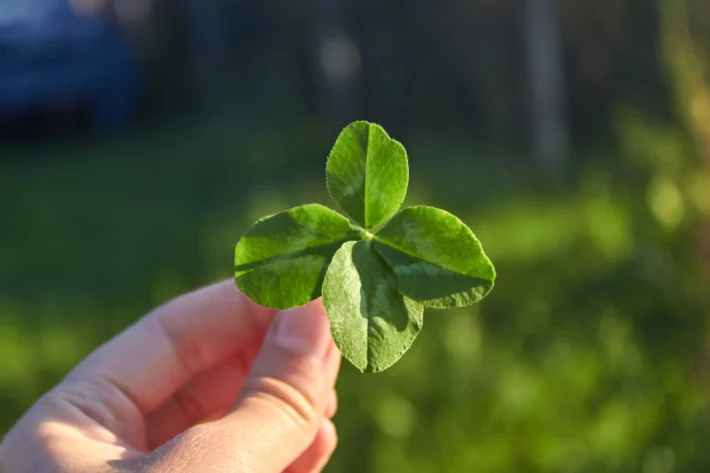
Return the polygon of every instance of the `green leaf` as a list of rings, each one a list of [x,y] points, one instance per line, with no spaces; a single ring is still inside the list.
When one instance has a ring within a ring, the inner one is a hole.
[[[467,306],[482,300],[493,287],[496,274],[493,265],[484,253],[480,244],[470,229],[455,216],[445,211],[431,207],[419,206],[403,210],[375,235],[375,248],[395,271],[401,293],[432,308],[446,308]]]
[[[239,241],[235,250],[235,284],[257,304],[276,309],[287,309],[303,305],[320,296],[322,283],[327,268],[333,256],[345,241],[359,239],[361,233],[354,229],[345,217],[321,205],[309,204],[259,220]]]
[[[423,324],[423,306],[401,295],[397,290],[397,281],[392,271],[376,252],[371,241],[346,242],[335,255],[325,277],[323,288],[323,303],[328,314],[335,343],[345,358],[363,372],[374,373],[382,371],[394,364],[410,348]]]
[[[316,204],[302,206],[258,221],[240,240],[235,250],[235,283],[249,298],[262,305],[278,309],[286,309],[302,305],[322,295],[335,341],[343,356],[363,372],[380,372],[395,364],[412,345],[423,325],[424,307],[442,308],[467,306],[483,299],[493,287],[496,276],[495,270],[471,230],[456,217],[442,210],[424,206],[407,209],[397,214],[406,195],[409,174],[406,150],[377,125],[359,120],[346,127],[338,138],[328,158],[326,173],[328,190],[337,204],[355,223],[331,210]]]
[[[375,227],[393,216],[401,206],[406,194],[409,175],[406,151],[400,143],[390,138],[381,126],[358,120],[345,128],[338,138],[331,152],[326,165],[327,185],[332,198],[345,213],[356,222],[368,229]]]

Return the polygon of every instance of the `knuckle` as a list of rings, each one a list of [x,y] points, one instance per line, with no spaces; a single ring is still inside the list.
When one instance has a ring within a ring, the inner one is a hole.
[[[245,384],[244,389],[245,397],[255,397],[264,399],[281,412],[287,416],[299,427],[305,430],[310,429],[320,421],[317,408],[318,402],[318,395],[316,389],[308,387],[297,388],[286,382],[275,378],[265,377],[249,379]]]
[[[197,372],[204,368],[209,362],[201,344],[197,343],[193,337],[184,334],[175,327],[175,323],[169,311],[161,311],[159,310],[154,313],[154,319],[159,331],[166,339],[177,360],[187,373],[193,373]]]

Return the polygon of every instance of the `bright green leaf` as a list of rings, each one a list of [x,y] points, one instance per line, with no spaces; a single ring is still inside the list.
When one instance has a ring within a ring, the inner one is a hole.
[[[335,341],[343,356],[363,372],[380,372],[391,366],[410,348],[423,324],[424,307],[441,308],[466,306],[482,300],[492,289],[497,274],[471,230],[456,217],[444,211],[430,207],[414,207],[397,213],[405,197],[408,183],[408,166],[406,152],[401,144],[391,139],[380,126],[361,121],[347,126],[337,139],[326,165],[327,188],[337,204],[355,223],[331,210],[316,204],[306,205],[260,220],[240,239],[235,251],[235,281],[238,287],[257,303],[271,308],[286,309],[302,305],[322,295]]]
[[[462,307],[476,303],[485,297],[494,286],[495,270],[472,231],[455,216],[445,211],[431,207],[419,206],[403,210],[375,235],[375,247],[393,269],[399,282],[399,291],[406,296],[423,303],[426,307],[439,308]]]
[[[320,296],[322,283],[327,267],[335,253],[345,241],[359,239],[361,234],[352,227],[345,217],[321,205],[309,204],[259,220],[240,240],[235,249],[235,281],[237,286],[256,303],[275,309],[286,309],[303,305]]]
[[[383,371],[395,363],[410,348],[423,324],[423,306],[401,295],[397,290],[397,281],[391,269],[374,250],[372,241],[346,242],[335,255],[326,274],[323,286],[323,303],[329,316],[333,337],[343,356],[363,372],[373,373]]]
[[[343,211],[359,224],[370,229],[384,222],[395,214],[404,200],[408,184],[408,163],[405,149],[400,143],[390,138],[381,126],[362,121],[358,121],[345,128],[338,138],[329,156],[326,168],[327,184],[331,196]]]

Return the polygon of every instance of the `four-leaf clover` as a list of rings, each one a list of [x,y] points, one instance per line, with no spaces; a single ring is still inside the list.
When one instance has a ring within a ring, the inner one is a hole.
[[[238,242],[235,252],[235,284],[255,302],[274,309],[287,309],[303,305],[321,296],[330,321],[333,339],[345,358],[363,372],[373,373],[382,371],[393,365],[411,346],[422,327],[424,308],[440,309],[466,306],[479,302],[492,290],[496,275],[495,270],[472,231],[458,218],[443,210],[426,206],[411,207],[400,210],[406,195],[409,177],[407,154],[403,146],[389,137],[381,126],[359,120],[345,128],[338,138],[328,158],[326,169],[329,194],[348,218],[319,204],[304,205],[259,220]]]

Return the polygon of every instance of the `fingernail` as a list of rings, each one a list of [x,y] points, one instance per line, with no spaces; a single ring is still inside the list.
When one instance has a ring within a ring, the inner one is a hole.
[[[275,341],[280,348],[305,356],[309,356],[320,359],[324,359],[330,344],[331,337],[328,320],[322,308],[314,303],[291,310],[281,312],[277,315]]]

